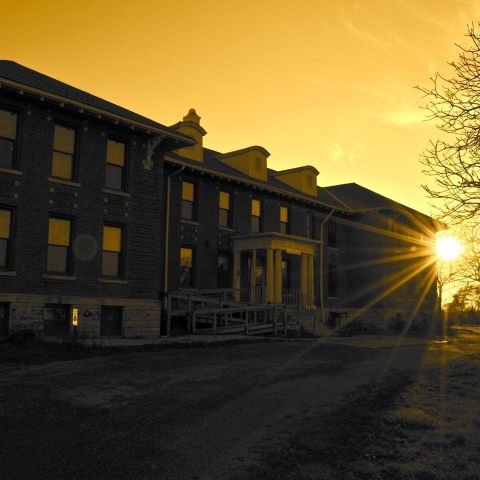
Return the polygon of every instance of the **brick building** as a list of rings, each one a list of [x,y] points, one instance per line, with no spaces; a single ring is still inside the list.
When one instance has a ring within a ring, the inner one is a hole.
[[[160,257],[163,246],[162,200],[163,152],[193,143],[188,137],[155,122],[12,62],[2,61],[0,67],[0,309],[2,331],[29,328],[49,336],[67,334],[69,327],[68,316],[71,306],[79,307],[82,335],[97,337],[101,335],[157,336],[161,307],[159,296],[161,277]]]
[[[191,110],[174,128],[196,139],[196,145],[165,154],[164,191],[170,191],[170,222],[167,277],[162,288],[172,290],[191,287],[199,289],[234,288],[237,299],[252,302],[283,303],[294,302],[320,310],[323,318],[342,314],[354,317],[370,318],[384,323],[396,318],[423,317],[434,309],[436,296],[435,234],[442,226],[431,218],[354,183],[323,188],[317,186],[317,168],[309,166],[277,171],[267,167],[268,150],[255,146],[232,152],[222,153],[203,147],[203,138],[206,134],[195,111]]]
[[[435,268],[433,248],[435,233],[440,227],[431,218],[354,184],[322,188],[317,186],[318,171],[312,165],[279,171],[267,167],[268,151],[258,145],[225,154],[202,147],[206,133],[193,109],[178,123],[170,128],[10,61],[0,61],[0,334],[27,327],[48,336],[68,335],[70,308],[80,309],[80,335],[97,338],[101,336],[156,337],[160,332],[162,302],[166,293],[184,289],[230,289],[234,300],[255,303],[294,303],[308,309],[319,309],[323,318],[341,313],[374,317],[382,321],[400,315],[413,315],[432,309],[435,302]]]

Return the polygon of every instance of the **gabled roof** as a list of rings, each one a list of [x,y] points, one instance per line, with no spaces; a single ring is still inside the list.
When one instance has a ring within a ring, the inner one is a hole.
[[[7,80],[18,83],[18,84],[48,93],[76,102],[102,110],[124,118],[153,128],[160,129],[173,136],[186,139],[189,138],[172,129],[150,119],[89,93],[19,64],[13,61],[5,60],[0,60],[0,82]]]

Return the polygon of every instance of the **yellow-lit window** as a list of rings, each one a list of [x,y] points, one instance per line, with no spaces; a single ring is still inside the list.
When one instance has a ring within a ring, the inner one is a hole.
[[[12,214],[10,210],[0,209],[0,269],[5,269],[10,267],[11,228]]]
[[[229,227],[231,223],[230,208],[230,192],[220,191],[219,194],[219,226]]]
[[[55,125],[54,136],[54,140],[51,175],[57,177],[67,179],[73,179],[75,146],[75,141],[76,133],[74,129],[66,127],[62,125]]]
[[[123,228],[115,226],[104,225],[103,232],[102,273],[102,275],[112,277],[120,277],[122,272],[123,264],[122,246],[123,240]]]
[[[182,184],[182,203],[181,214],[183,219],[190,220],[194,220],[196,215],[195,200],[195,185],[189,182],[183,181]]]
[[[194,279],[193,256],[193,249],[188,247],[180,247],[180,285],[185,287],[194,286]]]
[[[288,207],[282,206],[280,208],[280,232],[285,234],[288,233],[288,226],[289,214]]]
[[[10,168],[14,166],[17,131],[17,114],[13,112],[1,109],[0,110],[0,167],[5,167]]]
[[[252,199],[251,206],[251,228],[252,232],[260,232],[262,227],[261,223],[262,209],[261,201],[257,199]]]
[[[70,271],[71,263],[71,254],[70,250],[71,240],[71,221],[72,220],[54,217],[49,217],[48,240],[48,249],[47,270],[50,272],[66,273]]]
[[[125,190],[125,167],[126,147],[125,143],[108,138],[107,143],[106,161],[105,174],[105,187],[117,190]]]

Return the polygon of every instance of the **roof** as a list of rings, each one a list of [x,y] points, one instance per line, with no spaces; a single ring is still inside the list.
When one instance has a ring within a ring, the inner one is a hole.
[[[325,187],[325,190],[345,201],[352,208],[356,210],[386,208],[390,208],[396,204],[396,202],[375,192],[355,183],[343,184]]]
[[[246,183],[263,186],[267,189],[278,190],[282,191],[286,194],[297,197],[303,200],[308,199],[319,202],[328,208],[334,208],[343,211],[350,210],[347,206],[321,187],[317,187],[317,197],[311,197],[280,181],[274,176],[279,172],[269,168],[267,170],[267,181],[263,181],[252,177],[230,166],[218,159],[224,154],[207,148],[203,148],[204,157],[202,162],[186,158],[176,153],[170,151],[167,155],[167,160],[172,159],[187,164],[193,168],[199,170],[205,169],[224,177],[232,177]]]
[[[347,203],[354,211],[386,209],[393,209],[401,212],[402,214],[420,216],[430,221],[439,229],[446,228],[446,224],[418,211],[393,200],[355,183],[344,184],[331,186],[324,188],[331,194]]]
[[[154,128],[161,129],[177,137],[189,138],[164,125],[96,96],[43,74],[10,60],[0,60],[0,82],[4,79],[8,80],[49,93],[89,106],[94,107],[113,114]]]

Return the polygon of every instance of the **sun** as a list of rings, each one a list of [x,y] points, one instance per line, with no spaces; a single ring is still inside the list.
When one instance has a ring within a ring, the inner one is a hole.
[[[440,259],[448,261],[454,260],[463,253],[464,248],[460,242],[454,236],[448,235],[442,235],[437,237],[436,244],[436,249],[437,255]]]

